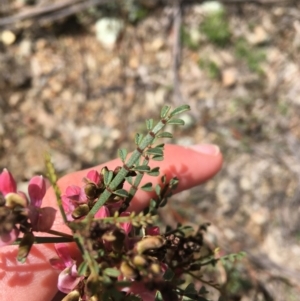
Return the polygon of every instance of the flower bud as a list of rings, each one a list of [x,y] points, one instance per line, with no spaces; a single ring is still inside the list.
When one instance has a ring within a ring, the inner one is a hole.
[[[72,213],[72,217],[75,219],[81,218],[82,217],[88,214],[89,210],[89,208],[87,204],[82,204],[78,206]]]
[[[16,192],[17,186],[16,188],[16,183],[11,173],[5,168],[4,168],[2,173],[0,175],[0,192],[2,192],[4,196],[10,193]]]
[[[96,184],[92,183],[87,183],[84,188],[84,191],[87,197],[87,198],[92,200],[98,197],[98,190]]]
[[[158,249],[165,245],[165,239],[161,236],[147,236],[136,244],[136,249],[138,253],[138,254],[142,254],[147,251],[153,249]]]
[[[120,266],[120,270],[124,277],[132,279],[132,278],[134,279],[138,277],[138,273],[131,265],[130,266],[128,262],[124,261],[123,261]]]

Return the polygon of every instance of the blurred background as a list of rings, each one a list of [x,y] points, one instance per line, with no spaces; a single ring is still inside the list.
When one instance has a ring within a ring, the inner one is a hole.
[[[7,167],[21,184],[34,175],[45,173],[43,154],[47,151],[51,152],[57,170],[60,175],[95,165],[116,157],[117,148],[124,147],[132,151],[135,132],[145,131],[145,118],[157,118],[163,104],[178,105],[188,103],[193,111],[183,116],[187,124],[181,129],[174,129],[175,137],[172,143],[187,145],[198,143],[214,143],[219,145],[224,155],[224,167],[218,175],[206,184],[176,196],[170,205],[167,222],[211,223],[207,236],[212,245],[220,247],[221,254],[244,251],[248,254],[244,260],[219,266],[211,273],[215,281],[221,283],[226,295],[224,300],[261,301],[298,301],[300,292],[300,119],[300,1],[276,0],[173,1],[161,0],[59,0],[1,0],[0,7],[0,169]]]

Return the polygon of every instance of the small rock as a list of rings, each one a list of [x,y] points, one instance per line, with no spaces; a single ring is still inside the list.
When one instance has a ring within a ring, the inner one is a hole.
[[[111,50],[114,46],[118,38],[120,33],[123,29],[124,28],[124,24],[122,20],[114,18],[102,18],[96,22],[96,37],[99,42],[106,48]]]
[[[222,71],[222,83],[223,87],[228,88],[229,88],[235,85],[237,81],[238,75],[238,73],[236,69],[234,68],[228,68]]]
[[[256,28],[255,26],[254,32],[250,34],[246,37],[249,43],[253,45],[260,45],[264,44],[268,42],[270,38],[268,34],[265,29],[261,26],[257,26]]]
[[[25,57],[29,57],[31,55],[32,51],[32,42],[29,40],[24,40],[20,43],[19,48],[19,52],[20,56]]]
[[[224,5],[218,1],[211,1],[207,2],[202,3],[204,4],[199,5],[199,8],[197,8],[203,12],[201,13],[210,14],[208,15],[219,13],[224,11]]]
[[[8,46],[9,45],[13,44],[14,43],[16,39],[16,35],[11,31],[7,30],[4,30],[1,35],[1,40],[4,44]]]

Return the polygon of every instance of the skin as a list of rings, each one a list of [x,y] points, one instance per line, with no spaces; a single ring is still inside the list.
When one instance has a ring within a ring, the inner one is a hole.
[[[34,245],[29,256],[25,264],[16,263],[17,246],[6,246],[1,248],[0,261],[0,300],[23,301],[58,301],[62,299],[61,294],[54,297],[57,293],[57,279],[59,271],[54,270],[49,263],[49,259],[57,256],[52,244],[47,244],[43,245]],[[174,145],[165,145],[165,160],[160,162],[154,161],[149,166],[160,166],[161,175],[165,174],[169,178],[176,176],[179,178],[179,183],[176,193],[198,185],[206,181],[215,175],[220,169],[222,165],[222,156],[219,150],[216,146],[208,145],[197,145],[188,148]],[[83,170],[63,177],[59,181],[59,185],[63,193],[69,184],[77,185],[82,185],[82,179],[86,174],[88,170]],[[149,193],[140,190],[136,195],[128,211],[140,211],[146,206],[149,199]],[[56,201],[51,187],[47,192],[42,207],[51,206],[57,208]],[[69,228],[64,225],[59,212],[57,212],[57,217],[52,229],[67,233],[70,233]],[[118,158],[107,163],[93,168],[99,171],[104,165],[111,169],[122,164]],[[143,183],[151,181],[155,184],[159,182],[159,178],[144,176]],[[144,300],[151,300],[151,296],[149,292],[145,292]],[[76,254],[77,251],[74,245],[70,245],[70,252]],[[36,233],[42,237],[43,233]]]

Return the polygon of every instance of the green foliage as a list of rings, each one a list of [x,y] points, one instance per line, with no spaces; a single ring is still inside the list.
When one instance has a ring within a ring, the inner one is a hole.
[[[220,47],[224,47],[225,46],[230,42],[231,34],[228,21],[227,21],[225,13],[222,9],[221,11],[211,13],[206,16],[205,17],[203,22],[200,26],[200,30],[205,34],[209,41]]]
[[[196,50],[199,48],[199,44],[194,38],[193,40],[192,33],[186,27],[182,26],[181,29],[181,38],[182,44],[192,50]]]
[[[266,60],[266,54],[264,50],[258,47],[254,47],[248,44],[246,40],[244,39],[239,39],[235,44],[235,52],[237,57],[245,61],[248,67],[252,72],[255,72],[262,75],[263,71],[260,64]]]
[[[211,79],[216,79],[220,78],[220,74],[221,74],[220,70],[216,63],[210,60],[206,59],[200,59],[198,65],[199,63],[199,67],[205,71]]]

